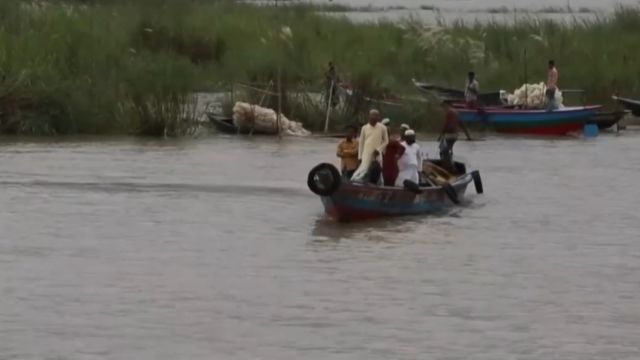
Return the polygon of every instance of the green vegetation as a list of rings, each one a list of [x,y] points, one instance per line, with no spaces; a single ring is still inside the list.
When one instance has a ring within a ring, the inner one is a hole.
[[[511,90],[524,83],[524,62],[523,49],[527,49],[528,82],[544,81],[547,60],[554,57],[560,69],[562,87],[586,89],[588,101],[606,102],[614,91],[631,96],[640,94],[640,67],[637,40],[640,35],[640,9],[620,7],[611,18],[598,17],[595,21],[563,24],[531,18],[511,25],[496,23],[455,24],[445,27],[429,27],[416,23],[395,24],[381,23],[353,24],[346,19],[320,15],[307,6],[282,7],[278,9],[226,1],[145,0],[133,2],[120,0],[76,4],[42,3],[35,5],[15,0],[2,0],[0,6],[0,134],[32,134],[111,133],[145,135],[184,135],[192,129],[195,109],[190,93],[228,91],[234,82],[266,83],[275,78],[277,67],[281,64],[283,88],[287,90],[283,109],[290,118],[303,121],[310,129],[322,129],[325,114],[321,106],[297,90],[323,93],[325,65],[332,60],[337,64],[340,77],[360,91],[333,120],[336,127],[352,121],[370,106],[379,106],[392,118],[425,129],[439,126],[438,105],[411,101],[400,107],[367,103],[364,97],[381,98],[390,93],[403,97],[414,97],[418,94],[409,80],[415,77],[461,88],[467,70],[475,69],[484,90],[502,89]],[[235,100],[256,99],[248,94],[235,93]],[[283,36],[282,26],[290,28],[292,36]],[[266,99],[268,105],[275,106],[275,99]]]

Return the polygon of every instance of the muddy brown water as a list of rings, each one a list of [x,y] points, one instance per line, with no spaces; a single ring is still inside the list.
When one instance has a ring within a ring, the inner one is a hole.
[[[33,140],[4,139],[0,144],[0,359],[491,359],[634,360],[640,357],[640,230],[638,171],[640,167],[640,132],[626,131],[619,136],[607,134],[595,139],[526,139],[491,137],[483,141],[457,143],[455,152],[483,174],[485,194],[478,197],[470,186],[470,203],[443,216],[402,218],[338,226],[324,217],[319,199],[306,190],[306,172],[319,161],[335,160],[335,139],[253,139],[215,136],[198,139],[146,141],[134,139]],[[434,153],[437,148],[434,142],[421,142],[425,152]]]

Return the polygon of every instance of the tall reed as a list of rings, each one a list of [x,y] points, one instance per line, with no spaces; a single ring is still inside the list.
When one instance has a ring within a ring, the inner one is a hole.
[[[547,59],[554,59],[560,68],[560,88],[583,88],[586,92],[586,101],[607,104],[613,92],[640,97],[640,53],[637,43],[640,33],[640,9],[619,7],[611,17],[598,16],[594,21],[572,20],[562,23],[540,20],[534,16],[523,18],[513,25],[495,22],[457,23],[444,26],[427,26],[415,22],[395,23],[379,22],[356,24],[343,17],[322,15],[309,6],[280,7],[260,6],[224,0],[173,0],[42,2],[2,0],[0,6],[0,132],[37,134],[108,133],[151,135],[181,135],[189,132],[195,117],[190,94],[194,92],[228,90],[235,81],[266,82],[274,78],[275,69],[282,68],[284,88],[293,89],[303,85],[309,91],[324,92],[324,71],[329,60],[336,64],[341,79],[355,87],[363,97],[376,98],[391,93],[404,97],[417,96],[410,79],[423,79],[461,88],[467,71],[476,70],[483,90],[511,90],[523,84],[525,63],[528,69],[526,79],[530,82],[545,81]],[[440,124],[437,104],[405,102],[405,106],[382,108],[400,122],[413,122],[416,127],[433,128]],[[320,129],[324,122],[324,107],[293,93],[287,96],[286,115],[304,121],[309,128]],[[333,123],[340,126],[353,121],[370,107],[383,105],[355,100]],[[283,27],[290,29],[291,36],[283,36]]]

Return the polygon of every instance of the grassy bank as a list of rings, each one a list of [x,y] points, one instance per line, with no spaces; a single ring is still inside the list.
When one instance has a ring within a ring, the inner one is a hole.
[[[443,28],[426,27],[419,24],[354,24],[345,19],[319,15],[307,6],[274,9],[226,1],[139,1],[134,4],[124,1],[97,1],[62,5],[58,4],[34,5],[22,1],[3,0],[0,5],[0,133],[62,134],[73,133],[108,133],[148,135],[179,135],[188,133],[193,123],[193,106],[188,95],[193,92],[228,90],[234,81],[265,83],[274,78],[278,64],[282,64],[285,89],[301,88],[322,92],[324,65],[332,59],[337,65],[341,78],[356,87],[362,96],[379,97],[390,92],[403,96],[417,95],[409,79],[426,79],[460,87],[469,68],[477,71],[484,89],[514,89],[524,82],[524,47],[527,51],[528,82],[544,80],[546,60],[553,57],[560,67],[562,88],[585,88],[588,102],[606,102],[613,92],[629,95],[640,95],[640,64],[637,40],[640,35],[640,10],[620,9],[611,17],[588,23],[560,24],[531,18],[512,25],[494,23],[456,24]],[[438,127],[438,106],[410,102],[402,107],[383,107],[398,121],[409,122],[422,129]],[[291,95],[285,102],[287,114],[314,129],[322,128],[324,115],[320,108]],[[349,122],[372,105],[358,98],[334,121],[335,127]],[[290,28],[292,36],[283,36],[281,25]]]

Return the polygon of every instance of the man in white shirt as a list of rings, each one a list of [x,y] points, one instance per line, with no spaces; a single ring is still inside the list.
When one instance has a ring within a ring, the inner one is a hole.
[[[402,144],[405,148],[405,152],[399,160],[398,162],[399,172],[396,182],[396,186],[403,187],[405,180],[409,180],[419,185],[419,172],[421,171],[422,163],[422,157],[419,145],[414,141],[416,139],[414,130],[407,130],[405,133],[405,140]]]
[[[464,94],[467,107],[472,108],[477,108],[478,106],[479,84],[475,76],[475,72],[469,72]]]
[[[352,181],[361,181],[366,177],[371,165],[384,151],[389,140],[386,126],[380,123],[380,112],[374,109],[369,112],[369,122],[361,128],[359,140],[359,149],[358,153],[360,164],[352,177]]]

